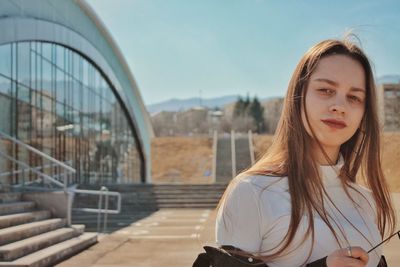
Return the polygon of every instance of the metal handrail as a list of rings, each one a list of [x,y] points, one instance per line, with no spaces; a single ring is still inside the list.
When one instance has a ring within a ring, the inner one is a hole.
[[[73,168],[54,158],[48,155],[29,145],[24,143],[17,139],[1,131],[0,132],[0,136],[1,136],[17,144],[42,157],[58,165],[71,172],[72,173],[76,173],[76,170]]]
[[[4,176],[8,176],[16,174],[22,173],[27,170],[33,169],[40,170],[55,166],[59,165],[55,163],[52,164],[48,164],[40,166],[27,168],[28,169],[20,169],[9,172],[4,172],[0,173],[0,177]],[[67,161],[64,163],[71,163],[71,161]],[[61,175],[65,175],[64,173]]]
[[[90,208],[74,208],[74,210],[93,213],[98,213],[97,224],[97,232],[100,232],[100,224],[101,224],[100,220],[101,218],[100,214],[104,212],[103,232],[106,232],[107,228],[107,224],[108,214],[119,214],[121,210],[121,194],[118,192],[110,192],[107,187],[103,186],[102,186],[100,190],[91,190],[75,189],[71,192],[78,193],[95,195],[99,195],[98,205],[98,209]],[[109,196],[113,196],[117,197],[117,209],[113,210],[108,209],[109,200]],[[104,209],[102,208],[103,196],[105,196],[105,205]]]
[[[99,195],[99,203],[98,209],[83,208],[73,209],[88,212],[96,212],[99,214],[98,219],[98,233],[100,229],[100,213],[105,213],[104,220],[103,231],[105,232],[107,228],[107,217],[108,213],[113,214],[118,214],[121,210],[121,194],[117,192],[109,192],[107,187],[102,187],[101,190],[95,190],[67,189],[68,181],[68,173],[76,174],[76,170],[75,169],[27,144],[26,144],[15,138],[10,136],[0,130],[0,136],[11,141],[44,158],[50,161],[52,164],[34,167],[29,166],[27,163],[16,159],[8,155],[0,150],[0,155],[25,168],[21,170],[15,170],[6,174],[8,175],[22,172],[24,178],[25,171],[29,170],[41,177],[63,188],[64,192],[71,196],[75,193],[79,193]],[[48,167],[55,167],[58,166],[66,170],[52,177],[40,171]],[[111,210],[108,209],[109,196],[113,196],[117,197],[117,210]],[[67,208],[67,217],[68,225],[71,225],[71,210],[70,201],[68,201]],[[63,177],[63,183],[53,178],[55,177]],[[105,197],[105,209],[102,208],[102,201],[104,195]],[[26,183],[23,179],[23,185]],[[5,175],[4,172],[0,177]]]
[[[24,169],[29,169],[38,175],[60,186],[64,188],[64,191],[66,191],[66,184],[67,184],[65,180],[66,179],[64,176],[64,183],[62,183],[56,180],[50,176],[43,173],[37,170],[33,167],[31,167],[27,164],[21,161],[15,159],[0,151],[0,155],[20,165],[21,165],[26,168]]]

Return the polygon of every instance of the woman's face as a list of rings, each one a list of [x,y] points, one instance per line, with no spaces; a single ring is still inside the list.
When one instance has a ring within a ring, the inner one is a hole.
[[[365,110],[366,94],[365,74],[361,64],[348,56],[342,55],[331,55],[325,57],[320,60],[315,70],[310,77],[305,98],[305,105],[310,125],[307,124],[305,117],[304,110],[302,110],[302,120],[309,135],[312,136],[310,129],[311,126],[317,138],[327,152],[333,149],[338,152],[341,145],[351,138],[360,125]]]

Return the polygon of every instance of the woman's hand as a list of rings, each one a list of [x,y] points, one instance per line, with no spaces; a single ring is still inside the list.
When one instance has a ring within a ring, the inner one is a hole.
[[[368,264],[369,257],[366,251],[360,247],[347,247],[349,248],[340,249],[335,251],[327,257],[326,261],[327,267],[364,267]]]

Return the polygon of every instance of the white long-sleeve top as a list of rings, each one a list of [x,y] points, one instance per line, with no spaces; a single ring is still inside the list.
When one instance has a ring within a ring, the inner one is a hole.
[[[287,177],[260,176],[241,177],[237,184],[227,197],[224,205],[219,209],[216,222],[216,241],[218,245],[231,245],[256,255],[268,255],[277,250],[276,248],[268,253],[264,251],[274,248],[284,237],[288,230],[291,213],[291,205]],[[368,189],[356,184],[352,184],[364,197],[360,196],[357,192],[349,188],[349,193],[357,203],[355,205],[346,194],[337,175],[338,171],[343,166],[343,159],[341,158],[336,166],[320,166],[324,187],[336,206],[347,219],[368,239],[371,244],[358,232],[350,224],[326,199],[325,206],[327,211],[335,220],[339,226],[331,222],[339,238],[342,248],[350,246],[359,246],[367,251],[382,240],[376,224],[376,210],[372,194]],[[301,221],[293,242],[287,250],[289,253],[273,260],[273,262],[265,262],[271,267],[298,267],[306,260],[311,248],[311,235],[300,247],[295,247],[300,244],[309,224],[305,215]],[[340,248],[328,227],[316,214],[314,217],[315,237],[311,255],[306,264],[324,257]],[[369,253],[369,261],[366,267],[377,267],[382,253],[382,246]],[[346,235],[348,241],[341,235],[338,227],[342,228]]]

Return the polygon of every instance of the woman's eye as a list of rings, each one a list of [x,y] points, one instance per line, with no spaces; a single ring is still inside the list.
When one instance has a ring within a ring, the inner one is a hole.
[[[357,103],[361,103],[364,101],[362,99],[356,96],[349,96],[349,98],[352,102]]]
[[[319,92],[325,95],[331,95],[334,91],[335,90],[324,88],[320,88],[322,89],[318,89]]]

